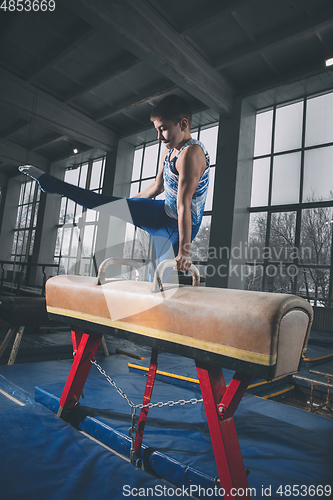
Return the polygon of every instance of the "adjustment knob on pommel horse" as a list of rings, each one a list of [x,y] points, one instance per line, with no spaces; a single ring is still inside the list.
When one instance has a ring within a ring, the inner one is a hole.
[[[50,278],[46,284],[46,296],[47,310],[50,318],[70,324],[72,329],[75,356],[71,370],[60,400],[59,416],[66,410],[74,407],[78,402],[91,366],[90,360],[96,354],[102,335],[115,335],[152,348],[152,357],[144,397],[144,404],[150,401],[157,367],[158,349],[191,358],[195,361],[221,486],[227,495],[237,498],[234,494],[237,489],[241,492],[240,498],[247,498],[248,483],[234,422],[233,416],[253,376],[269,380],[297,372],[305,352],[313,316],[311,304],[301,298],[293,295],[204,287],[199,286],[199,275],[197,269],[192,265],[193,286],[173,284],[162,284],[163,271],[168,267],[175,267],[175,261],[164,261],[157,267],[153,287],[150,282],[115,279],[104,280],[107,265],[117,263],[139,267],[135,261],[116,261],[111,259],[101,264],[102,279],[63,275]],[[143,432],[148,410],[145,406],[139,416],[135,442],[135,454],[140,457]],[[222,367],[236,371],[231,381],[226,387]]]

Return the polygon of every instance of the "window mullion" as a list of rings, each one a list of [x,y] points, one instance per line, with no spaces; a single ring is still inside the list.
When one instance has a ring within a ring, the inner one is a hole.
[[[266,230],[265,245],[268,249],[270,245],[271,221],[271,211],[269,210],[271,206],[272,193],[273,175],[274,148],[275,136],[276,107],[275,105],[273,110],[272,129],[271,143],[270,166],[269,183],[268,200],[268,204],[267,225]],[[267,281],[267,275],[266,270],[269,264],[269,260],[264,258],[263,272],[262,289],[266,291]]]

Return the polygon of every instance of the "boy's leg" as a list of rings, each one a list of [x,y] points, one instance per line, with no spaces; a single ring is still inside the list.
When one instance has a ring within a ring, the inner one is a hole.
[[[178,253],[178,237],[176,242],[174,241],[175,237],[169,236],[166,232],[165,237],[155,235],[151,236],[151,240],[150,251],[151,249],[149,272],[148,270],[147,280],[151,282],[153,281],[154,276],[157,265],[161,262],[167,259],[175,259]],[[172,269],[165,270],[163,278],[164,282],[172,272]]]
[[[151,245],[151,259],[148,277],[149,281],[153,280],[154,272],[157,264],[162,260],[168,258],[172,259],[176,255],[173,250],[173,246],[178,240],[178,226],[177,221],[169,218],[165,214],[163,201],[143,198],[135,198],[129,199],[116,197],[108,195],[96,193],[65,182],[47,174],[35,167],[31,166],[19,167],[20,171],[37,181],[42,190],[49,193],[55,193],[66,196],[75,202],[87,208],[102,212],[130,223],[148,232],[152,236]]]
[[[155,234],[159,229],[161,222],[160,213],[164,203],[160,200],[156,200],[141,198],[126,199],[109,195],[96,193],[73,185],[49,175],[35,167],[27,165],[27,166],[18,167],[20,171],[37,181],[43,191],[49,193],[55,193],[66,196],[75,202],[89,209],[95,210],[131,223],[146,230],[150,234]]]

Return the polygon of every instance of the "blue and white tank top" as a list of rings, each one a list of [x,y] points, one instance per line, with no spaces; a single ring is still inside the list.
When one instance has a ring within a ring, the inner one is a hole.
[[[178,172],[175,166],[177,160],[182,151],[189,146],[196,144],[202,148],[206,158],[206,168],[200,179],[197,187],[193,195],[191,205],[191,214],[192,226],[196,225],[201,221],[207,196],[209,181],[210,160],[208,152],[202,143],[195,139],[190,139],[179,151],[175,157],[170,160],[170,156],[173,150],[169,150],[164,163],[164,171],[163,175],[164,179],[165,203],[164,207],[167,215],[172,218],[178,219],[177,204],[177,199],[179,176]]]

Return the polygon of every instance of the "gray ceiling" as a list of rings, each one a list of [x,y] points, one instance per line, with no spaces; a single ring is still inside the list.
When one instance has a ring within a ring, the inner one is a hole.
[[[17,166],[29,162],[47,171],[51,163],[73,156],[73,147],[85,156],[112,150],[119,138],[126,137],[135,144],[154,136],[149,119],[151,106],[167,93],[178,93],[189,100],[195,112],[195,125],[209,123],[218,119],[218,114],[231,115],[235,97],[246,95],[256,108],[299,97],[305,94],[333,88],[333,71],[325,68],[325,59],[333,56],[333,1],[329,0],[167,0],[57,0],[54,12],[0,12],[0,175],[8,177],[17,175]]]

